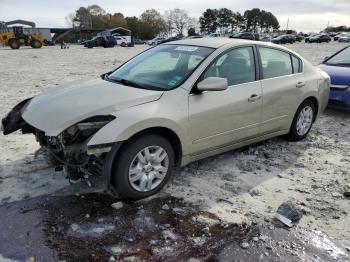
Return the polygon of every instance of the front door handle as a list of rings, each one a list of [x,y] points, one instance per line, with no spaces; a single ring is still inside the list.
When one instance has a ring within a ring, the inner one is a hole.
[[[304,82],[298,82],[296,85],[297,88],[300,88],[305,86],[307,84]]]
[[[248,102],[254,102],[260,99],[261,97],[261,95],[253,94],[248,98]]]

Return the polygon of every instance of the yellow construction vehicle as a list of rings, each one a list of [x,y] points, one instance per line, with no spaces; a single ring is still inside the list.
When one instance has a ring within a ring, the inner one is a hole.
[[[42,34],[38,33],[37,34],[25,32],[24,31],[22,26],[16,26],[8,28],[10,27],[3,28],[0,32],[0,44],[3,44],[9,46],[13,49],[19,49],[21,45],[22,46],[30,46],[33,48],[41,48],[43,44]]]

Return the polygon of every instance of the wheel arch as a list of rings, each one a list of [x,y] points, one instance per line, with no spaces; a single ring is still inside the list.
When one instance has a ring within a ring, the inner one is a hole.
[[[314,117],[313,121],[315,122],[318,116],[319,111],[320,111],[319,107],[319,103],[316,97],[314,96],[310,96],[308,97],[301,102],[300,105],[306,101],[308,100],[312,102],[314,104],[316,111],[314,115]]]
[[[121,151],[124,146],[127,146],[128,142],[129,141],[133,140],[141,136],[149,134],[155,134],[163,137],[169,141],[173,148],[175,156],[175,164],[180,166],[182,157],[183,150],[182,146],[181,141],[178,135],[172,130],[170,128],[157,126],[158,127],[153,127],[147,128],[138,132],[134,134],[127,140],[122,143],[124,144],[120,147]]]

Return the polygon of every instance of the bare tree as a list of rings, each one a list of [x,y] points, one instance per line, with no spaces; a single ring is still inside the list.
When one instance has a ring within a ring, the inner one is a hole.
[[[173,20],[174,22],[173,14],[172,10],[166,10],[164,14],[165,28],[167,35],[170,36],[172,35],[172,32],[174,28],[173,27]]]
[[[176,33],[178,35],[183,35],[185,29],[189,28],[189,23],[191,18],[188,16],[188,12],[187,11],[183,9],[176,8],[174,9],[168,10],[165,12],[165,16],[167,27],[170,28],[171,34],[173,29]]]
[[[75,17],[76,19],[75,13],[71,13],[69,14],[65,17],[66,23],[67,23],[69,27],[75,27]]]

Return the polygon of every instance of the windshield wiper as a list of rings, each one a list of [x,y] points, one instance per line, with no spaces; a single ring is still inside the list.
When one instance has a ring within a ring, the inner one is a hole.
[[[136,83],[126,79],[116,79],[110,78],[107,76],[106,80],[113,82],[119,83],[123,85],[133,87],[142,89],[146,89],[146,88]]]

